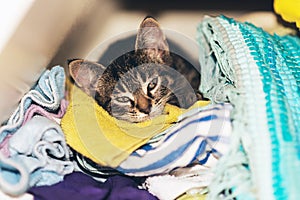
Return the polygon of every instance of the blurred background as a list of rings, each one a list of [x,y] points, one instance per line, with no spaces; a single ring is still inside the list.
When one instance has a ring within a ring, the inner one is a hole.
[[[50,0],[46,1],[30,0],[19,1],[15,0],[8,1],[0,0],[0,90],[0,124],[10,115],[25,92],[29,90],[39,77],[42,71],[55,65],[60,65],[66,67],[66,60],[72,58],[83,58],[98,44],[120,33],[136,29],[145,16],[151,15],[158,19],[163,28],[174,30],[191,38],[196,39],[196,28],[206,14],[214,16],[222,14],[240,21],[248,21],[270,32],[278,29],[277,19],[273,11],[273,0],[267,0],[183,0],[153,0],[149,1],[133,0],[63,0]]]

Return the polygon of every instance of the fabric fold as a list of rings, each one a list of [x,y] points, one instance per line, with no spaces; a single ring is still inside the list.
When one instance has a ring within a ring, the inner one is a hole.
[[[63,99],[65,91],[65,74],[64,69],[60,66],[55,66],[50,70],[46,70],[40,77],[36,85],[27,93],[23,96],[17,108],[11,116],[7,121],[7,122],[0,127],[0,144],[8,134],[12,134],[18,130],[21,126],[24,120],[25,113],[28,108],[33,104],[37,104],[43,108],[48,111],[55,111],[59,108],[61,100]]]
[[[64,99],[62,99],[60,103],[59,108],[57,111],[48,111],[39,105],[35,104],[33,104],[27,109],[25,113],[24,118],[22,125],[23,125],[28,121],[33,118],[34,115],[39,115],[44,116],[49,119],[50,119],[59,123],[61,119],[65,113],[68,105],[68,102]]]
[[[156,196],[161,200],[173,200],[178,198],[184,195],[184,194],[188,194],[199,195],[207,192],[206,189],[214,175],[212,172],[211,168],[206,167],[199,165],[195,165],[195,166],[183,168],[179,168],[177,172],[173,172],[172,174],[168,174],[153,176],[148,177],[142,186],[145,188],[151,193]]]
[[[300,95],[299,91],[300,85],[300,72],[299,68],[300,60],[300,42],[299,37],[270,35],[260,28],[248,23],[241,23],[223,16],[218,17],[205,17],[198,28],[198,39],[200,54],[201,73],[203,77],[201,89],[205,96],[215,102],[230,102],[234,108],[232,112],[233,136],[231,145],[227,154],[221,158],[216,167],[216,175],[209,187],[208,199],[254,199],[258,198],[263,199],[300,199],[299,187],[300,173],[299,145],[300,131]],[[208,79],[212,77],[211,81],[203,81]]]
[[[69,159],[69,152],[61,129],[58,124],[51,120],[41,116],[35,116],[30,121],[20,128],[18,130],[9,140],[9,145],[10,157],[1,160],[1,165],[7,166],[1,170],[0,174],[2,178],[0,185],[3,190],[9,194],[14,195],[18,195],[30,188],[28,187],[43,185],[50,185],[61,181],[65,175],[73,172],[74,168],[73,164]],[[12,187],[12,182],[14,186]]]
[[[57,184],[50,186],[45,186],[35,187],[31,188],[29,192],[34,195],[36,200],[63,200],[68,199],[77,200],[81,200],[85,199],[90,200],[115,199],[134,199],[153,200],[157,200],[157,198],[144,189],[139,189],[137,184],[134,181],[127,177],[115,176],[108,178],[106,182],[102,183],[96,181],[90,177],[82,173],[78,172],[75,172],[69,175],[66,175],[63,181]]]
[[[208,167],[213,167],[221,156],[227,152],[230,143],[231,131],[231,123],[230,118],[231,104],[217,104],[199,108],[195,108],[180,116],[178,122],[164,132],[164,136],[156,142],[146,144],[133,153],[125,160],[116,169],[126,174],[133,176],[151,176],[157,174],[168,173],[174,169],[187,166],[191,164],[199,164]]]

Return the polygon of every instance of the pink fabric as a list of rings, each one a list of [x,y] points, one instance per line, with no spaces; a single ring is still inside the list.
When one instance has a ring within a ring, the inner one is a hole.
[[[52,113],[45,110],[45,109],[38,105],[32,104],[27,110],[24,117],[23,125],[32,118],[35,114],[39,114],[40,115],[48,118],[52,120],[56,118],[62,118],[66,111],[66,109],[68,105],[68,100],[67,102],[64,98],[63,100],[62,98],[60,106],[60,111],[59,109],[58,113]]]
[[[7,135],[0,145],[0,152],[1,152],[3,156],[8,157],[10,156],[8,145],[9,140],[12,135]]]
[[[64,99],[62,99],[60,104],[60,108],[58,112],[56,113],[52,113],[47,111],[42,107],[39,105],[33,104],[26,110],[23,121],[22,126],[31,119],[36,114],[43,116],[49,119],[53,120],[56,118],[61,119],[65,113],[69,102]],[[12,135],[8,135],[3,141],[4,142],[0,143],[0,153],[2,153],[5,157],[9,157],[10,155],[8,145],[9,140]]]

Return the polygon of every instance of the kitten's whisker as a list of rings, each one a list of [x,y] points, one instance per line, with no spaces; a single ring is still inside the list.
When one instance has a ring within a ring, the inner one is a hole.
[[[160,104],[164,103],[165,104],[167,102],[169,98],[168,99],[169,95],[168,93],[165,97],[163,97],[160,99],[159,100],[157,103],[157,105]]]

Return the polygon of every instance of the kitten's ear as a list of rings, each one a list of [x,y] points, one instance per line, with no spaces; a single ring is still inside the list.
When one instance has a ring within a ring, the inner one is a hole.
[[[79,87],[89,95],[94,95],[95,91],[97,87],[97,82],[98,80],[101,76],[105,69],[105,67],[95,62],[86,61],[82,59],[77,59],[73,60],[69,60],[68,63],[70,75],[71,75],[75,82],[78,86]]]
[[[160,27],[159,23],[152,17],[146,17],[142,22],[140,25],[137,35],[135,47],[136,50],[141,49],[146,49],[147,54],[152,58],[159,57],[169,52],[169,47],[164,34]]]

